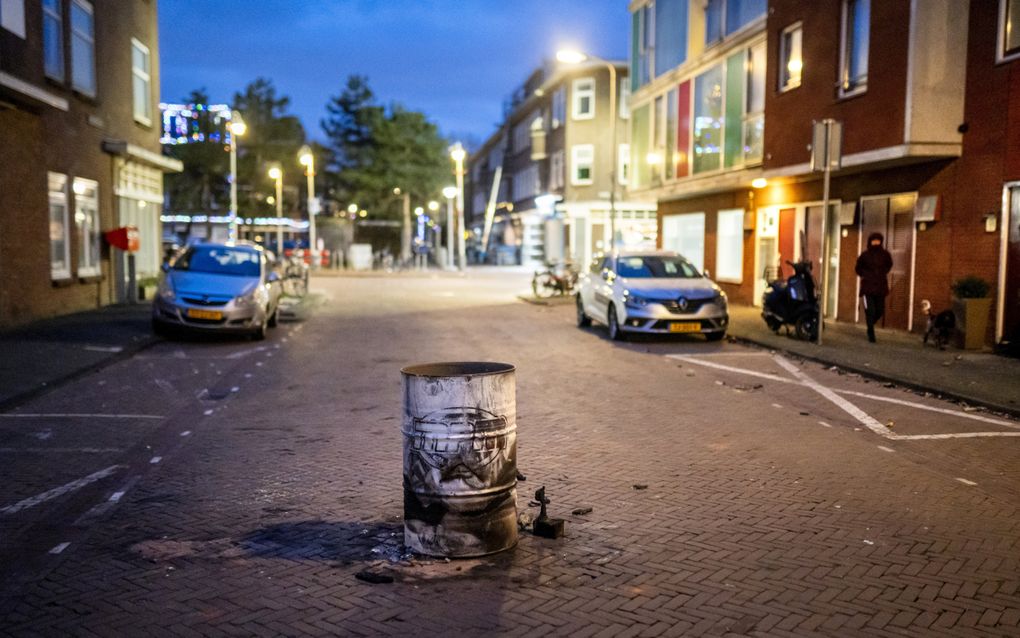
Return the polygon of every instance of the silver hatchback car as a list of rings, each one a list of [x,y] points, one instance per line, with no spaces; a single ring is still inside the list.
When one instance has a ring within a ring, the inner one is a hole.
[[[257,245],[241,243],[200,243],[191,245],[164,265],[156,298],[151,309],[154,332],[162,333],[172,328],[200,331],[249,334],[256,339],[265,339],[267,328],[276,326],[282,289],[279,274],[271,268],[265,251]]]
[[[621,340],[629,333],[675,334],[680,333],[701,333],[710,341],[722,340],[728,327],[728,308],[726,294],[718,285],[702,274],[686,259],[674,252],[657,251],[653,252],[623,252],[597,258],[582,279],[576,301],[578,327],[589,326],[594,319],[608,326],[609,336],[615,340]]]

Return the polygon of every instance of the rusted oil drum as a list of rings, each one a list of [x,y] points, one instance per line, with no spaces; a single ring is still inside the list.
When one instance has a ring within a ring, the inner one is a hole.
[[[484,362],[454,362],[410,366],[402,370],[404,396],[402,425],[403,439],[404,535],[407,549],[424,555],[450,557],[469,557],[490,554],[511,548],[517,544],[516,470],[516,422],[515,367],[508,364]]]

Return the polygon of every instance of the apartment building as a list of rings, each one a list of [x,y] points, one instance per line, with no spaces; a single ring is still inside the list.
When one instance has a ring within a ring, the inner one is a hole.
[[[487,262],[535,266],[565,258],[583,264],[610,247],[615,210],[616,245],[654,247],[656,227],[655,203],[633,199],[627,192],[630,157],[628,139],[628,84],[626,63],[589,61],[573,66],[548,64],[536,70],[507,100],[503,125],[469,158],[467,216],[480,250],[482,241],[488,240]],[[487,216],[490,229],[486,237]]]
[[[664,169],[648,162],[634,170],[635,192],[651,194],[659,203],[662,245],[679,250],[710,271],[738,303],[759,304],[766,274],[782,273],[786,260],[812,259],[817,280],[826,280],[825,313],[832,320],[864,322],[853,265],[869,233],[882,232],[895,262],[884,326],[905,330],[923,330],[920,301],[928,298],[936,309],[951,306],[951,283],[967,275],[978,275],[998,288],[988,342],[1008,341],[1020,322],[1020,205],[1017,119],[1020,109],[1016,60],[1020,55],[1014,24],[1020,1],[906,0],[708,0],[659,0],[631,3],[634,34],[632,64],[638,73],[633,101],[632,136],[635,157],[672,157]],[[813,123],[831,118],[842,126],[840,164],[832,175],[823,243],[823,178],[811,165]],[[673,46],[685,27],[684,60],[658,49]]]
[[[164,172],[181,170],[180,162],[162,157],[160,143],[157,0],[0,0],[0,228],[0,327],[8,327],[43,317],[88,309],[130,298],[125,254],[107,245],[103,232],[128,225],[139,227],[142,248],[135,254],[138,278],[157,273],[161,259],[159,214],[163,203],[162,180]]]

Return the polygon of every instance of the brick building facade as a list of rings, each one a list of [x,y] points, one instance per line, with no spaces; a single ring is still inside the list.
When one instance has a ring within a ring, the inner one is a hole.
[[[895,261],[884,326],[904,330],[923,330],[922,299],[930,300],[935,310],[951,307],[951,283],[972,274],[991,283],[995,298],[987,342],[1015,341],[1020,324],[1020,144],[1019,46],[1010,43],[1020,29],[1008,29],[1020,10],[1017,0],[966,2],[955,0],[868,0],[768,1],[713,0],[706,4],[677,0],[656,0],[653,9],[661,3],[681,5],[691,29],[688,60],[671,71],[673,83],[699,80],[714,61],[764,41],[764,57],[747,54],[748,72],[728,64],[714,86],[726,96],[746,79],[743,108],[721,113],[724,155],[733,115],[747,120],[755,84],[763,84],[763,133],[760,160],[677,178],[651,191],[659,202],[663,244],[681,250],[701,247],[704,267],[716,274],[735,302],[759,304],[767,268],[773,276],[786,260],[812,259],[816,277],[828,276],[826,316],[840,321],[863,322],[853,265],[869,232],[883,232]],[[842,165],[831,178],[827,259],[822,259],[822,178],[811,170],[812,123],[829,117],[842,124]],[[713,42],[694,28],[712,22],[711,11],[738,12],[750,21]],[[683,238],[670,246],[670,225],[680,228]],[[651,96],[639,90],[634,103]],[[699,153],[696,143],[683,150]],[[642,4],[631,3],[636,16]],[[763,82],[749,76],[761,72]],[[765,70],[753,69],[760,59]]]
[[[180,170],[180,163],[163,157],[159,143],[157,2],[153,0],[1,0],[0,5],[0,229],[0,327],[9,327],[38,318],[102,306],[129,298],[125,255],[105,243],[103,231],[127,225],[139,227],[143,246],[136,256],[139,277],[155,273],[160,263],[160,224],[163,172]]]

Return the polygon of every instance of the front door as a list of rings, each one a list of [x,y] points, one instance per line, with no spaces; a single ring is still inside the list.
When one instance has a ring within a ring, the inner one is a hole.
[[[861,249],[866,250],[868,236],[875,231],[883,234],[885,241],[884,246],[892,255],[893,266],[889,276],[890,293],[886,300],[886,312],[880,325],[902,330],[909,330],[910,314],[912,269],[911,265],[914,241],[913,212],[916,196],[912,194],[866,199],[863,203],[861,219]],[[864,316],[862,311],[859,315],[859,321],[864,322]]]
[[[1007,226],[1004,230],[1005,269],[1000,296],[1002,303],[1002,340],[1009,343],[1014,350],[1020,348],[1020,183],[1007,188],[1006,207],[1003,217]]]
[[[787,261],[795,263],[800,260],[800,256],[795,254],[797,242],[797,229],[796,208],[786,208],[779,211],[779,230],[778,234],[779,246],[779,278],[783,279],[793,274],[792,268],[786,263]]]

